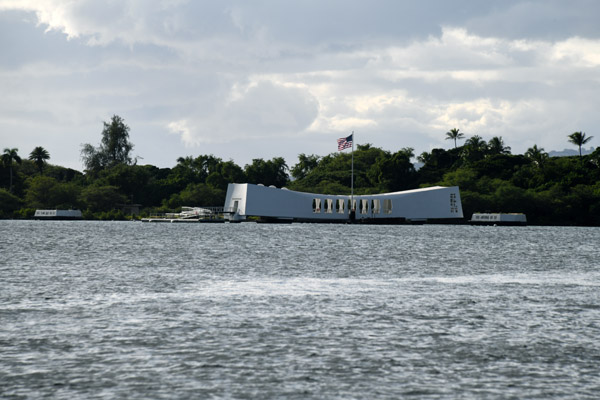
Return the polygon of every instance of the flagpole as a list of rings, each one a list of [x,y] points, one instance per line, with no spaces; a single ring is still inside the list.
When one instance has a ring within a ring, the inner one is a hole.
[[[355,138],[354,137],[354,131],[352,131],[352,150],[351,155],[352,153],[351,172],[351,207],[354,208],[353,193],[353,167],[354,159],[353,155]]]

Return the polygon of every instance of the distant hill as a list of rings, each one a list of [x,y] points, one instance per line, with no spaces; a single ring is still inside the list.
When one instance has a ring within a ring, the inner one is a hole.
[[[578,150],[574,149],[565,149],[561,151],[557,151],[553,150],[548,152],[549,156],[552,157],[576,156],[580,155],[579,154]],[[582,148],[582,155],[584,155],[591,154],[595,149],[594,147],[590,147],[589,149]]]

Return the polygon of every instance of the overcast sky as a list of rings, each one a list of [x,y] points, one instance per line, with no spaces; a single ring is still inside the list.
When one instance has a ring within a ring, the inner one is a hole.
[[[139,0],[0,0],[0,148],[16,147],[23,158],[37,145],[50,151],[51,163],[82,170],[80,151],[82,143],[100,144],[102,123],[116,113],[129,125],[134,156],[142,157],[139,163],[173,168],[179,156],[210,154],[245,165],[255,158],[284,157],[290,167],[296,163],[298,153],[325,155],[337,151],[336,139],[354,132],[357,144],[368,143],[392,152],[404,147],[414,147],[416,155],[436,147],[449,148],[454,144],[445,139],[445,132],[457,127],[468,136],[501,136],[514,153],[522,153],[535,144],[547,151],[568,148],[567,135],[577,130],[596,137],[588,144],[600,147],[600,0],[575,0],[489,1],[479,0],[261,1]]]

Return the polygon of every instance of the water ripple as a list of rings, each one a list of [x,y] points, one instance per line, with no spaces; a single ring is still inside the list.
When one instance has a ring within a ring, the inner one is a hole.
[[[592,243],[600,243],[600,230],[593,228],[479,228],[463,226],[391,226],[212,224],[200,225],[78,222],[0,221],[4,234],[0,240],[0,272],[3,284],[0,293],[0,398],[237,398],[346,399],[373,398],[596,398],[600,388],[597,366],[600,361],[600,253]]]

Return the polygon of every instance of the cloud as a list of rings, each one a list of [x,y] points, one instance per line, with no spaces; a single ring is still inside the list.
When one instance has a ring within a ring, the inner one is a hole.
[[[336,135],[354,130],[368,132],[367,139],[380,145],[426,147],[443,144],[443,133],[452,127],[459,127],[462,131],[487,137],[500,136],[523,144],[512,146],[517,150],[531,142],[526,136],[547,140],[541,130],[551,131],[553,125],[568,128],[569,113],[563,112],[561,108],[570,109],[574,80],[587,77],[598,84],[598,73],[593,69],[598,55],[599,40],[572,38],[556,42],[549,41],[478,36],[462,28],[444,27],[439,37],[432,36],[401,45],[356,49],[330,54],[315,50],[310,61],[299,60],[297,65],[302,65],[302,73],[287,69],[289,60],[277,60],[268,66],[272,73],[247,75],[240,73],[233,66],[231,77],[224,79],[230,89],[216,97],[208,114],[197,108],[168,124],[170,130],[178,133],[185,144],[192,147],[208,143],[230,143],[265,137],[301,135]],[[256,73],[265,67],[257,65]]]
[[[448,145],[443,134],[453,127],[488,138],[502,135],[514,151],[523,151],[535,141],[547,149],[563,144],[566,134],[576,130],[591,131],[599,123],[594,106],[600,99],[600,30],[587,22],[600,6],[585,0],[566,5],[559,1],[511,1],[497,3],[457,0],[453,2],[430,0],[425,2],[376,0],[376,4],[344,1],[291,3],[263,0],[250,3],[233,0],[221,2],[203,1],[133,0],[99,2],[90,0],[0,0],[0,48],[7,57],[0,61],[0,84],[5,90],[0,101],[0,130],[9,131],[22,126],[32,131],[51,124],[55,133],[64,130],[71,141],[96,143],[99,129],[88,129],[115,114],[121,115],[144,142],[135,148],[155,153],[139,155],[152,164],[165,150],[145,143],[169,143],[173,151],[196,151],[259,155],[268,150],[294,156],[300,151],[322,154],[330,149],[320,145],[355,129],[360,140],[392,150],[409,146],[421,150]],[[305,146],[297,151],[291,144]]]
[[[181,120],[169,122],[168,126],[171,132],[179,134],[186,145],[191,146],[207,143],[223,143],[235,141],[278,136],[288,136],[297,134],[307,129],[313,122],[318,114],[318,104],[315,98],[302,86],[288,86],[269,81],[257,81],[243,85],[233,85],[228,97],[216,105],[215,109],[208,113],[199,110],[194,114],[199,116],[190,115]]]
[[[105,45],[117,39],[129,44],[137,42],[147,42],[156,38],[149,28],[157,28],[149,25],[159,14],[163,20],[163,32],[169,32],[169,27],[170,12],[182,3],[177,1],[169,2],[157,0],[140,1],[136,0],[99,2],[86,0],[79,1],[63,0],[3,0],[0,4],[0,10],[15,9],[35,12],[39,24],[47,27],[47,31],[55,30],[66,34],[69,39],[85,37],[89,45]]]
[[[574,66],[584,68],[594,68],[600,66],[600,40],[592,40],[575,37],[557,43],[554,47],[552,57],[559,62],[565,62]]]

